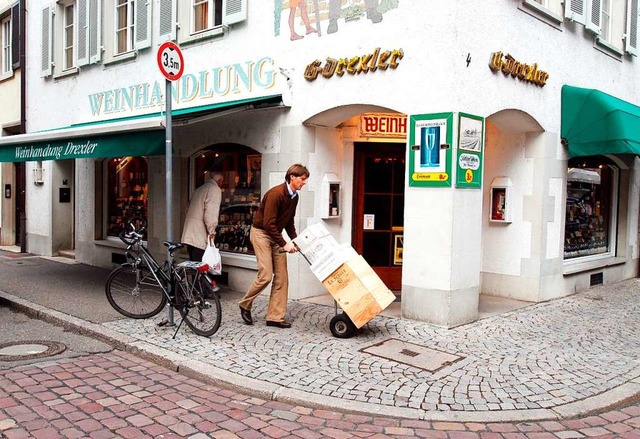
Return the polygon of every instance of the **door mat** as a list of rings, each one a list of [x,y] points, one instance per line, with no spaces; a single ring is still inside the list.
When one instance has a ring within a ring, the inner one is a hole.
[[[464,357],[440,351],[415,344],[395,339],[389,339],[362,349],[360,351],[376,356],[432,372],[435,372],[464,358]]]

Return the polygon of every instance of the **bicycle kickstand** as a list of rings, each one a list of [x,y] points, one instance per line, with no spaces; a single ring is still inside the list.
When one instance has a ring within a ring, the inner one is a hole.
[[[186,313],[185,315],[180,321],[172,338],[172,339],[176,339],[175,338],[181,326],[184,321],[185,316],[186,318]],[[188,311],[187,312],[188,314]]]

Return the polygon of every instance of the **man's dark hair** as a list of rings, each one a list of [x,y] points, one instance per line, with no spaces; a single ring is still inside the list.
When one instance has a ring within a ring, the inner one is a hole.
[[[300,164],[294,164],[288,169],[286,175],[285,174],[285,179],[287,183],[290,183],[290,177],[293,176],[298,177],[305,176],[308,178],[310,175],[309,170],[304,166]]]

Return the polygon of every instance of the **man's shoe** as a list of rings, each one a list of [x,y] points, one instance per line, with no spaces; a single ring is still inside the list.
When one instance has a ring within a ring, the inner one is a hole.
[[[251,311],[245,309],[240,306],[240,308],[241,316],[245,324],[250,325],[254,324],[253,323],[252,314],[251,316]]]
[[[267,326],[272,326],[282,328],[289,328],[292,326],[291,322],[285,321],[271,321],[267,320],[266,323]]]

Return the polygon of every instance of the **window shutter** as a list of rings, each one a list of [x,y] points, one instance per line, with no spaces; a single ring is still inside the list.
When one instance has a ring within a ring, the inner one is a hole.
[[[150,21],[151,15],[151,0],[138,0],[135,4],[136,11],[135,12],[135,49],[141,49],[146,48],[151,46],[151,25]]]
[[[565,17],[572,21],[579,23],[584,25],[586,21],[586,15],[585,10],[586,4],[586,0],[565,0]]]
[[[222,13],[223,11],[222,22],[223,24],[228,25],[244,21],[247,19],[247,0],[223,0],[222,5]]]
[[[587,3],[588,6],[587,11],[587,21],[585,25],[587,29],[598,35],[601,33],[601,0],[588,0]]]
[[[12,7],[11,23],[12,27],[11,31],[12,35],[11,54],[12,52],[12,69],[16,69],[20,67],[20,3],[18,3]]]
[[[159,25],[159,35],[161,40],[168,40],[175,41],[176,39],[177,6],[177,0],[160,0],[159,10],[160,8],[159,17],[160,22]]]
[[[52,34],[53,29],[52,26],[52,10],[51,6],[46,6],[42,11],[41,58],[41,73],[42,77],[47,77],[52,75],[52,39],[53,35]]]
[[[92,64],[101,62],[102,47],[101,38],[101,8],[102,0],[88,0],[88,18],[89,54],[89,62]]]
[[[78,66],[81,66],[89,64],[89,36],[88,27],[89,21],[88,0],[77,0],[76,6],[77,8],[77,46]]]
[[[638,0],[628,0],[627,5],[627,19],[626,24],[625,47],[625,51],[630,54],[637,56],[638,54],[638,31],[639,29],[638,20],[640,12],[638,8]]]

